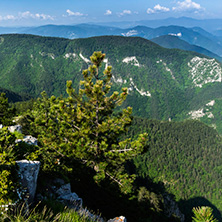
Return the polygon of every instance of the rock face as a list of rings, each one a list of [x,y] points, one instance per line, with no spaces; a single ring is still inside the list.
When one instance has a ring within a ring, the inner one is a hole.
[[[28,197],[28,203],[32,203],[34,199],[36,191],[37,184],[37,180],[40,167],[40,162],[38,161],[18,160],[20,161],[16,161],[16,162],[19,167],[18,173],[20,177],[23,190],[25,190],[26,193]]]
[[[117,217],[113,219],[108,220],[107,222],[127,222],[126,218],[123,216],[119,216],[121,217]]]
[[[176,216],[180,219],[181,222],[184,222],[185,221],[185,217],[184,214],[182,214],[177,204],[176,203],[169,195],[165,194],[164,197],[164,212],[167,217],[169,217],[174,214]]]

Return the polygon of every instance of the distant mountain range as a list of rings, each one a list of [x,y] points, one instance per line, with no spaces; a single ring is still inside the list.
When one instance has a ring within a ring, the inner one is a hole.
[[[107,65],[112,65],[113,69],[113,76],[112,80],[114,89],[119,90],[123,87],[128,87],[129,95],[127,100],[124,106],[131,105],[134,109],[134,115],[163,120],[180,120],[188,118],[194,119],[199,118],[210,125],[212,125],[222,132],[222,118],[219,110],[222,109],[221,99],[222,91],[222,68],[220,63],[201,54],[194,52],[185,51],[176,49],[166,49],[148,40],[138,37],[106,36],[72,40],[60,38],[44,37],[29,35],[14,35],[0,35],[0,87],[7,89],[19,94],[36,97],[44,90],[50,95],[54,95],[58,96],[62,94],[66,95],[65,89],[67,80],[72,80],[77,90],[82,77],[81,71],[89,66],[89,58],[94,51],[102,51],[106,54],[106,58],[103,68]]]
[[[104,26],[112,26],[122,28],[131,28],[137,26],[147,26],[152,28],[156,28],[162,26],[168,26],[172,25],[179,26],[183,26],[188,28],[197,27],[201,27],[201,28],[206,30],[209,32],[213,32],[217,30],[222,30],[222,19],[195,19],[187,17],[181,17],[177,18],[171,17],[169,18],[164,19],[146,20],[137,21],[113,22],[106,22],[96,23],[96,24]]]
[[[177,36],[171,35],[164,35],[159,37],[151,39],[151,41],[163,47],[168,48],[175,48],[190,51],[197,52],[216,59],[221,62],[222,60],[222,58],[206,49],[199,46],[189,44],[189,43],[181,39]]]
[[[0,28],[0,33],[19,33],[36,35],[43,36],[57,37],[73,39],[80,38],[84,38],[96,36],[113,35],[124,36],[128,37],[133,36],[142,37],[150,40],[164,35],[170,35],[177,36],[181,39],[192,45],[199,46],[211,52],[208,52],[194,47],[191,49],[198,52],[202,51],[202,53],[208,56],[221,60],[220,56],[222,55],[222,38],[215,36],[199,27],[190,28],[186,28],[181,26],[163,26],[156,28],[150,28],[146,26],[136,26],[132,28],[122,29],[114,27],[102,26],[90,24],[80,24],[75,26],[55,25],[49,25],[37,27],[23,28],[18,28],[13,31],[13,28]],[[177,48],[181,48],[180,45],[175,44],[174,47]],[[189,46],[187,50],[191,50]]]

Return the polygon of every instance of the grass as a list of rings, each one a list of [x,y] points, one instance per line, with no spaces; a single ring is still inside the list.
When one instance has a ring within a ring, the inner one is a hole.
[[[56,208],[61,210],[61,204],[57,202],[56,204],[54,203],[53,209],[46,205],[43,206],[43,208],[39,205],[42,205],[40,204],[36,205],[33,209],[28,212],[25,204],[13,211],[11,211],[1,212],[0,217],[0,222],[99,222],[99,220],[92,220],[85,215],[87,214],[82,213],[82,215],[81,215],[73,209],[64,208],[64,205],[61,212],[55,213],[55,211],[54,211]],[[39,208],[42,208],[41,211]]]

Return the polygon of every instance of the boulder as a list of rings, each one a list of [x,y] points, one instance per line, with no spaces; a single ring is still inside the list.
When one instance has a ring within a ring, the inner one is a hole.
[[[13,126],[9,126],[8,129],[11,133],[14,133],[16,131],[22,133],[22,126],[20,125],[15,125]]]
[[[73,192],[74,193],[65,194],[67,195],[62,195],[58,197],[58,200],[61,202],[69,208],[73,209],[77,209],[77,210],[81,208],[82,208],[82,198],[79,198],[77,194]]]
[[[34,137],[30,135],[25,136],[23,139],[18,139],[14,142],[17,142],[15,143],[24,142],[30,145],[37,145],[38,141],[37,138]]]
[[[19,168],[18,173],[20,177],[20,182],[23,189],[27,197],[28,203],[32,203],[34,199],[36,191],[37,185],[37,180],[40,167],[40,162],[38,161],[20,160],[16,162]]]
[[[61,186],[57,191],[56,189],[56,194],[60,196],[63,196],[71,193],[71,187],[70,183],[66,184],[65,184]]]
[[[37,145],[38,141],[37,138],[34,137],[30,135],[28,135],[24,137],[23,141],[28,144],[33,145]]]
[[[107,222],[127,222],[126,218],[123,216],[119,216],[121,217],[116,217],[113,219],[108,220]]]

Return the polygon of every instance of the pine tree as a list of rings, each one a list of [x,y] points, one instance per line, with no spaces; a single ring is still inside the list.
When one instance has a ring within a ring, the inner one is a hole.
[[[95,180],[98,182],[107,177],[118,184],[121,189],[126,193],[131,191],[132,187],[132,183],[136,175],[129,175],[125,172],[123,164],[128,160],[141,153],[146,142],[147,134],[141,134],[135,142],[130,139],[120,140],[120,136],[126,132],[132,121],[132,108],[129,107],[118,113],[115,112],[115,108],[121,105],[127,96],[127,88],[123,88],[121,93],[116,92],[111,93],[111,66],[108,66],[102,74],[100,68],[105,57],[105,53],[95,52],[90,58],[92,63],[87,70],[82,71],[84,80],[80,82],[80,86],[78,95],[72,86],[72,81],[67,81],[67,92],[69,96],[67,99],[51,97],[49,100],[44,93],[39,107],[43,107],[37,113],[37,117],[35,121],[39,128],[40,140],[47,148],[59,155],[59,154],[75,158],[79,160],[96,171]]]
[[[194,217],[192,217],[193,221],[194,222],[217,222],[217,219],[215,219],[213,213],[213,209],[207,206],[203,206],[201,207],[193,208]]]

